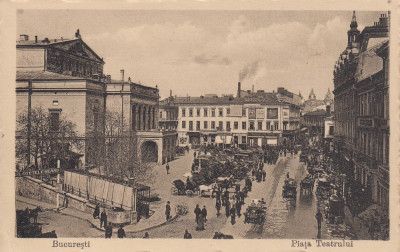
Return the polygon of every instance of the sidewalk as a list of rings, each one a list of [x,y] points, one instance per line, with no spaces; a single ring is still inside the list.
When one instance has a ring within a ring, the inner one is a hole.
[[[50,204],[33,199],[28,198],[16,195],[16,200],[23,203],[34,206],[40,206],[42,209],[42,211],[52,211],[56,212],[60,214],[66,215],[87,221],[92,227],[98,229],[96,230],[104,231],[104,228],[100,228],[100,223],[99,219],[94,219],[92,215],[88,213],[84,212],[71,208],[60,208],[57,212],[57,209],[55,205]],[[156,211],[153,215],[146,219],[142,219],[136,224],[132,224],[124,226],[125,233],[135,233],[144,231],[164,225],[168,223],[165,219],[164,211]],[[173,215],[171,221],[175,220],[178,217]]]

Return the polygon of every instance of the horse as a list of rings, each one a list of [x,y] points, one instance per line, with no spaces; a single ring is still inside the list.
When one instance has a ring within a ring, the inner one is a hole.
[[[38,216],[38,212],[42,212],[42,210],[40,206],[37,206],[37,207],[33,209],[28,209],[27,207],[26,211],[28,212],[29,220],[32,218],[33,218],[33,223],[37,223]]]

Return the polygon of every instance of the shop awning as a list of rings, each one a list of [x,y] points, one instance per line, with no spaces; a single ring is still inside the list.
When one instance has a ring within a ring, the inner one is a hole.
[[[215,143],[220,144],[218,143],[223,143],[223,141],[221,137],[222,136],[217,135],[215,139]]]
[[[226,139],[225,143],[227,144],[231,144],[232,142],[232,136],[226,136]]]

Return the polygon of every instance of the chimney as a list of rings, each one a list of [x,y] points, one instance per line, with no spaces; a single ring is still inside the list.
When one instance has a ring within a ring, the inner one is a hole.
[[[35,36],[35,43],[38,43],[38,36]]]
[[[170,90],[170,97],[172,97],[172,90]]]
[[[122,70],[124,69],[120,70],[121,74],[121,80],[123,84],[124,81],[124,70]]]
[[[332,106],[328,105],[327,104],[326,109],[327,116],[330,116],[331,112],[331,107]]]
[[[379,19],[379,25],[382,26],[388,26],[389,24],[389,19],[387,15],[385,14],[381,14],[381,17]]]
[[[239,99],[241,96],[241,84],[242,83],[238,82],[238,90],[237,93],[238,91],[237,96]]]
[[[131,84],[131,77],[128,77],[128,83]]]
[[[20,41],[28,41],[29,40],[29,36],[25,34],[21,34],[20,37]]]

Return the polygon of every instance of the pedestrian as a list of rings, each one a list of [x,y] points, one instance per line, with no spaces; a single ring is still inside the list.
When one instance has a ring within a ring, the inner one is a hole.
[[[194,211],[196,217],[195,218],[195,222],[198,223],[199,221],[199,217],[202,211],[197,203],[195,210]]]
[[[205,223],[207,222],[207,210],[205,205],[204,204],[202,211],[202,216],[204,220],[204,224]]]
[[[315,217],[317,221],[318,229],[318,238],[320,238],[321,232],[321,231],[322,215],[319,209],[318,210],[315,216]]]
[[[218,199],[216,202],[217,217],[220,215],[221,203]]]
[[[125,238],[126,236],[124,229],[123,230],[123,226],[121,223],[119,230],[118,228],[117,234],[118,238]]]
[[[287,180],[290,176],[289,177],[289,172],[287,172],[286,176]]]
[[[230,204],[229,200],[225,202],[225,205],[226,217],[229,217],[230,211]]]
[[[240,203],[243,204],[244,204],[244,197],[245,195],[243,191],[245,190],[243,189],[244,190],[239,192],[240,199]]]
[[[194,158],[196,158],[196,152],[195,150],[193,156],[194,154]]]
[[[171,211],[170,201],[167,201],[165,213],[166,217],[166,220],[169,221],[171,217],[170,215]]]
[[[231,210],[230,208],[231,223],[233,226],[235,223],[235,217],[236,213],[235,206],[232,206]]]
[[[241,215],[241,204],[242,203],[238,202],[236,204],[236,210],[238,217],[239,219]]]
[[[184,239],[192,239],[192,237],[191,233],[189,233],[187,229],[185,230]]]
[[[145,232],[143,239],[149,239],[149,235],[148,232]]]
[[[108,224],[105,228],[105,238],[111,238],[112,236],[112,227],[111,222],[108,222]]]
[[[101,228],[103,227],[103,223],[104,223],[104,227],[106,227],[107,225],[107,215],[105,210],[104,208],[100,216],[100,228]]]
[[[93,218],[95,219],[99,218],[100,212],[100,208],[99,203],[97,203],[95,209],[94,208]]]
[[[266,178],[266,171],[264,170],[262,170],[262,178],[264,182]]]
[[[166,170],[168,175],[169,173],[170,167],[168,162],[166,165]]]
[[[198,216],[198,220],[196,230],[199,231],[205,230],[204,225],[204,218],[201,212]]]

